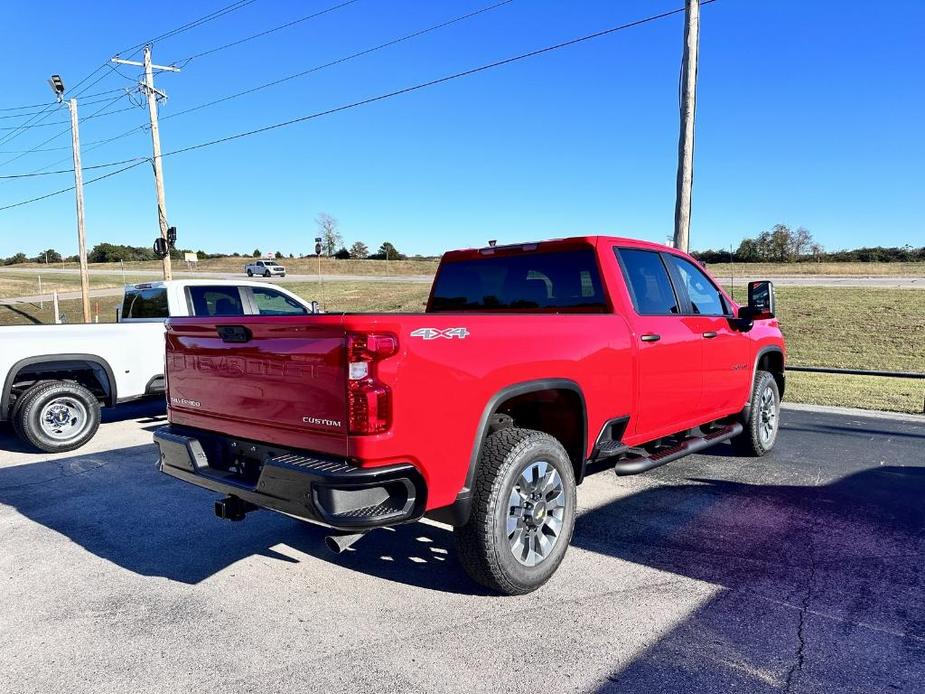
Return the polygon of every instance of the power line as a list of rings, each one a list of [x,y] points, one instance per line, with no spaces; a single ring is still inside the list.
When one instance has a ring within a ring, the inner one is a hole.
[[[120,52],[135,52],[147,43],[164,39],[189,30],[256,2],[256,0],[238,0],[211,13],[161,34]],[[39,123],[51,113],[48,109],[61,105],[56,102],[52,102],[33,115],[30,119],[14,130],[0,137],[0,145],[9,142],[25,132],[25,126],[29,125],[38,118]],[[79,91],[75,91],[102,70],[112,65],[107,60],[65,92],[65,95],[79,96],[113,72],[106,72]]]
[[[405,35],[378,45],[273,81],[205,103],[163,116],[162,120],[168,119],[196,111],[290,81],[319,71],[375,52],[424,35],[509,4],[515,0],[505,0],[496,3],[432,26]]]
[[[329,13],[353,4],[360,0],[347,0],[347,1],[324,9],[266,30],[226,44],[215,47],[173,62],[172,64],[182,63],[184,66],[193,60],[199,58],[230,48],[293,26]]]
[[[566,41],[449,75],[343,105],[292,119],[171,151],[161,155],[165,157],[191,151],[289,126],[388,99],[476,74],[492,69],[606,36],[624,30],[632,28],[684,12],[685,8],[679,8]],[[701,5],[709,4],[717,0],[702,0]]]
[[[12,140],[29,128],[30,124],[40,122],[56,111],[61,109],[63,105],[57,102],[48,106],[35,114],[10,132],[0,138],[0,144],[8,142]],[[54,110],[48,111],[53,108]]]
[[[146,40],[129,48],[123,50],[116,53],[116,57],[126,53],[130,56],[148,44],[163,40],[197,27],[252,4],[255,0],[240,0],[204,16],[168,31],[164,33]]]
[[[113,115],[127,111],[136,109],[137,105],[133,106],[128,106],[118,110],[100,114],[98,115],[93,115],[81,118],[81,122],[95,118]],[[47,123],[37,123],[25,129],[30,129],[38,127],[51,127],[68,123],[70,121],[55,121]],[[0,127],[0,131],[15,130],[18,128],[10,126],[8,127]],[[93,103],[100,103],[98,102],[92,102],[89,106]],[[122,96],[116,98],[122,99]]]
[[[18,153],[17,156],[11,158],[0,163],[0,168],[29,154],[40,150],[42,146],[66,134],[70,133],[71,129],[69,124],[68,127],[40,143],[31,149]],[[98,110],[93,112],[87,119],[102,115],[104,110],[115,103],[124,96],[120,94]]]
[[[122,138],[139,131],[146,130],[149,126],[146,124],[142,124],[113,137],[89,142],[84,147],[84,152],[94,148]],[[55,147],[49,148],[41,148],[37,147],[29,150],[8,150],[0,152],[0,154],[23,154],[56,151],[71,150],[70,146]],[[60,133],[49,140],[46,140],[46,143],[58,137],[64,133]]]
[[[349,110],[434,86],[572,46],[643,25],[684,12],[684,7],[661,13],[531,51],[407,87],[296,118],[171,151],[163,154],[162,157],[172,156],[243,138]],[[0,211],[32,203],[72,190],[72,186],[42,196],[0,207]],[[87,184],[108,178],[138,166],[145,161],[138,161],[123,168],[86,181]],[[701,5],[711,4],[717,0],[702,0]]]
[[[26,105],[0,108],[0,112],[16,110],[23,110],[33,108],[41,108],[53,105],[58,102],[45,102],[45,103]],[[120,88],[109,90],[92,94],[85,95],[84,98],[93,98],[124,91]],[[16,114],[20,116],[30,115],[28,114]],[[9,116],[13,118],[17,116]]]
[[[73,185],[41,196],[0,207],[0,211],[9,209],[29,204],[74,190],[76,186]],[[141,165],[149,160],[146,158],[117,170],[83,182],[86,185],[117,175]]]
[[[40,170],[33,172],[18,174],[0,175],[0,179],[6,180],[9,179],[16,179],[73,173],[75,168],[73,168],[51,171],[42,171]],[[84,171],[111,167],[133,162],[146,161],[150,159],[149,157],[135,157],[118,161],[86,166],[81,166]]]
[[[6,119],[21,118],[41,112],[39,111],[29,112],[20,114],[0,115],[0,119]],[[99,100],[81,101],[81,106],[88,106],[110,101],[108,99],[97,99]],[[122,87],[118,89],[110,90],[104,94],[120,93],[121,95],[125,91]],[[92,98],[89,95],[84,97],[84,99]],[[1,112],[4,109],[0,109]]]

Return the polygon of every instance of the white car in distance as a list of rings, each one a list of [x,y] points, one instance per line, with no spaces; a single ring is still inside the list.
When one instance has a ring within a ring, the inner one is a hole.
[[[259,276],[268,277],[285,277],[286,273],[285,267],[272,260],[258,260],[246,265],[244,269],[248,277]]]

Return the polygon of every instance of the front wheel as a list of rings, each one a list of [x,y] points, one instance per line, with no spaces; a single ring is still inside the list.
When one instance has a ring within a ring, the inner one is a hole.
[[[773,374],[760,370],[756,372],[750,404],[748,417],[744,423],[744,431],[733,439],[733,445],[742,453],[752,456],[763,456],[772,449],[775,443],[779,426],[780,402],[779,390]]]
[[[265,270],[264,277],[266,278],[270,278],[271,276],[271,274],[269,270],[267,270],[266,272]]]
[[[571,462],[561,443],[548,434],[527,429],[509,428],[494,433],[486,440],[479,462],[470,517],[466,524],[453,530],[462,566],[475,581],[493,590],[510,595],[525,594],[543,585],[557,569],[567,550],[574,526],[576,503],[576,482]]]
[[[23,395],[21,404],[17,408],[15,426],[17,433],[36,448],[46,452],[61,452],[73,450],[83,445],[95,435],[100,423],[100,405],[95,395],[83,386],[73,382],[51,381],[34,386]]]

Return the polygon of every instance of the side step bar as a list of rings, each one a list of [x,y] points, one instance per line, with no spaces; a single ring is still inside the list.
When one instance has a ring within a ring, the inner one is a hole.
[[[642,473],[657,467],[702,450],[740,434],[743,430],[742,424],[737,422],[722,427],[700,436],[687,437],[671,447],[661,449],[653,453],[644,455],[631,454],[621,458],[614,465],[615,474],[622,476]]]

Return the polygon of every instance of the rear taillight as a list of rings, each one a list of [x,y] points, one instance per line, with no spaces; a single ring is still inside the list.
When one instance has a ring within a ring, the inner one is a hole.
[[[391,424],[391,392],[389,387],[377,379],[377,363],[381,360],[398,353],[398,339],[393,335],[373,333],[349,333],[347,341],[348,363],[348,417],[350,434],[374,434],[386,431]]]

